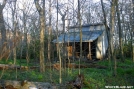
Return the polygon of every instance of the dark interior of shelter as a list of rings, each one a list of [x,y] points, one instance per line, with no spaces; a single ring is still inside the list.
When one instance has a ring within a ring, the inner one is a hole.
[[[85,58],[92,60],[92,59],[96,59],[96,48],[97,44],[96,46],[97,40],[96,40],[92,42],[82,42],[82,56]],[[69,55],[67,56],[71,56],[70,57],[74,55],[77,59],[78,58],[80,57],[80,42],[72,42],[68,43],[68,45],[67,50]]]

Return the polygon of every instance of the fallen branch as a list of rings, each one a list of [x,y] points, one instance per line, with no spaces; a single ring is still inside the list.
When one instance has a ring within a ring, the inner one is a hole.
[[[39,68],[39,66],[32,66],[30,67],[26,66],[22,66],[11,64],[0,64],[0,69],[20,69],[24,70],[33,69]]]

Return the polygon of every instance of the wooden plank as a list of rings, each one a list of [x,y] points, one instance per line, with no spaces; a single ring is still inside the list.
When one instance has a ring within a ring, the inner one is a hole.
[[[70,56],[71,58],[73,51],[72,52],[73,48],[72,46],[68,46],[67,49],[69,58]]]
[[[88,59],[92,60],[92,58],[91,55],[92,57],[91,50],[91,43],[89,41],[89,48]]]

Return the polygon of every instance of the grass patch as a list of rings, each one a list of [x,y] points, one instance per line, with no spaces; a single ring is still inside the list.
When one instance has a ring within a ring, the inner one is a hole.
[[[107,68],[107,69],[87,68],[83,68],[81,69],[81,73],[84,74],[85,78],[84,82],[83,87],[82,89],[104,89],[106,85],[107,87],[108,85],[115,86],[133,86],[134,84],[134,80],[133,82],[134,76],[134,63],[129,59],[128,59],[124,61],[126,62],[120,62],[118,59],[117,64],[117,76],[112,76],[112,72],[111,69]],[[30,81],[47,82],[52,82],[56,84],[60,83],[59,82],[59,71],[54,69],[53,68],[50,72],[50,69],[46,69],[44,73],[40,73],[39,70],[8,70],[4,70],[3,77],[2,75],[1,79],[10,80],[26,80]],[[78,74],[79,70],[77,69],[69,69],[67,68],[66,70],[62,70],[62,82],[63,84],[67,83],[67,82],[75,79]],[[99,61],[98,60],[97,65],[108,66],[109,66],[109,60],[102,60],[104,61]],[[3,61],[3,59],[0,63],[5,64],[13,63],[14,62],[10,60],[6,61]],[[19,64],[19,60],[17,60],[17,64]],[[0,72],[0,76],[2,73],[2,69]],[[25,63],[22,65],[26,65]],[[83,62],[82,64],[84,64]]]

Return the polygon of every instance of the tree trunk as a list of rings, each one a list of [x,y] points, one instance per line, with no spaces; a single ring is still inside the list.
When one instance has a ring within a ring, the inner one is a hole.
[[[59,82],[61,85],[62,81],[62,77],[61,64],[62,61],[61,58],[60,50],[59,43],[58,43],[57,44],[57,54],[60,64],[59,77]],[[57,1],[57,14],[56,12],[57,16],[57,20],[56,24],[57,36],[56,34],[57,42],[58,42],[58,12],[59,12],[58,9],[58,0]]]
[[[109,44],[107,51],[108,49],[108,55],[107,53],[109,62],[109,67],[112,71],[112,69],[111,58],[110,60],[111,56],[111,51],[110,53],[111,49],[110,44],[111,46],[110,41],[110,29],[108,27],[106,19],[106,14],[104,9],[103,0],[101,0],[102,9],[104,18],[104,23],[106,30],[108,42],[108,46]]]
[[[80,62],[82,59],[82,33],[81,20],[80,7],[80,0],[78,0],[78,19],[79,25],[80,37],[80,52],[79,65],[79,75],[80,73]]]
[[[13,54],[14,64],[16,64],[16,46],[15,41],[13,45],[14,45],[13,52]],[[14,21],[13,23],[14,27],[13,26],[14,30],[14,39],[16,39],[16,28],[17,22]]]
[[[120,56],[122,61],[124,61],[123,49],[123,45],[122,47],[123,43],[122,33],[121,26],[120,15],[118,5],[118,0],[116,0],[116,9],[118,21],[119,34],[119,40],[120,52]]]
[[[73,41],[73,63],[75,59],[75,40]],[[76,2],[73,0],[73,23],[75,23],[75,16],[74,13],[75,13],[75,10],[74,10],[74,3]],[[74,34],[73,33],[74,37],[75,37],[75,30],[74,30]],[[74,25],[74,24],[73,24]],[[74,39],[75,39],[75,38]]]
[[[62,65],[64,68],[66,72],[66,65],[65,67],[66,63],[65,60],[66,62],[66,57],[65,59],[66,55],[66,46],[65,39],[65,35],[64,35],[62,45],[63,49],[62,47],[62,55],[63,53],[62,59],[63,57]],[[59,7],[56,7],[59,9],[58,12],[61,16],[62,23],[63,25],[62,30],[63,28],[63,34],[66,34],[65,33],[65,19],[67,10],[62,13],[63,12],[61,12]]]
[[[15,20],[16,15],[15,17],[16,7],[16,2],[13,2],[11,4],[13,3],[14,5],[15,6],[11,8],[12,10],[12,19],[13,27],[12,31],[14,35],[13,36],[14,40],[16,37],[16,28],[17,22]],[[13,45],[14,45],[13,52],[14,65],[15,63],[16,65],[16,52],[15,41]]]
[[[66,56],[65,48],[66,50],[65,43],[66,45],[65,40],[65,21],[66,11],[64,14],[60,12],[60,11],[59,9],[59,13],[62,17],[63,28],[62,26],[63,30],[63,34],[64,34],[62,46],[63,48],[62,54],[63,53],[62,59],[63,57],[62,65],[65,69],[66,72],[66,65],[65,67],[66,63],[65,61],[67,60],[65,58]]]
[[[35,4],[36,7],[39,14],[40,24],[40,72],[44,72],[45,71],[44,58],[44,36],[45,30],[44,32],[45,28],[45,0],[43,0],[43,8],[41,8],[39,4],[39,0],[34,0]]]
[[[6,34],[6,29],[4,23],[3,10],[6,4],[6,0],[3,0],[3,4],[1,5],[0,3],[0,25],[1,35],[2,39],[1,37],[1,42],[0,47],[2,47],[2,45],[5,44],[3,43],[7,41],[6,37],[7,39]],[[3,49],[1,48],[1,52]]]
[[[29,59],[29,51],[28,53],[29,49],[28,37],[27,33],[28,35],[28,31],[26,27],[26,23],[27,19],[25,9],[26,8],[25,3],[27,2],[24,2],[23,5],[23,20],[24,34],[24,41],[25,45],[26,49],[25,47],[26,53],[25,52],[26,57],[25,57],[27,61],[27,65],[28,67]]]
[[[133,47],[132,53],[133,59],[132,57],[134,63],[134,0],[132,0],[133,5],[133,9],[132,20],[133,18],[132,23],[132,32],[131,33],[132,37],[131,35],[132,39],[131,42],[132,40],[132,47],[133,45],[132,49]]]
[[[111,25],[110,36],[110,49],[111,59],[113,62],[114,66],[113,70],[114,68],[113,75],[116,76],[116,70],[117,68],[116,63],[116,59],[114,53],[114,49],[113,40],[113,36],[115,25],[115,1],[117,0],[112,0],[111,11],[111,23],[110,21]]]
[[[48,35],[49,33],[48,40],[48,58],[50,65],[50,79],[52,82],[52,77],[51,74],[52,76],[51,71],[51,42],[52,30],[51,21],[52,17],[51,8],[51,0],[49,0],[49,30]]]

